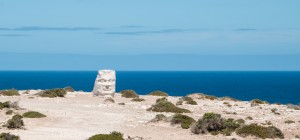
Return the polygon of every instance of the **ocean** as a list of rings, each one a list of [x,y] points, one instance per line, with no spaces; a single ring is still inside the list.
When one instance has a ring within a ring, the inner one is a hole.
[[[162,90],[173,96],[184,96],[191,93],[202,93],[220,97],[224,96],[228,96],[242,100],[251,100],[257,98],[273,103],[277,102],[286,104],[287,103],[291,103],[296,104],[300,103],[300,72],[208,72],[199,71],[201,72],[175,72],[131,71],[117,71],[117,79],[116,90],[119,91],[126,89],[133,89],[139,94],[143,95],[155,90]],[[0,89],[9,89],[13,88],[21,90],[32,89],[41,89],[62,88],[67,86],[71,86],[76,90],[91,91],[98,71],[0,71]]]

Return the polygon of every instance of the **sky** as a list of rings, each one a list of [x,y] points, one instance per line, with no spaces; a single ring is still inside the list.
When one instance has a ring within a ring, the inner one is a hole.
[[[155,71],[174,71],[178,70],[187,71],[280,71],[300,71],[300,0],[294,0],[222,0],[189,0],[185,1],[179,0],[61,0],[28,0],[24,1],[14,0],[0,0],[0,70],[92,70],[103,69]]]

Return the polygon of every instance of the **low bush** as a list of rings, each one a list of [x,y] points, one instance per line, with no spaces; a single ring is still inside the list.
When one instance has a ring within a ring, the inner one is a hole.
[[[13,110],[7,110],[6,113],[6,115],[11,115],[13,112]]]
[[[119,93],[121,93],[122,97],[129,98],[136,98],[140,96],[133,90],[123,90]]]
[[[156,96],[167,96],[169,95],[165,92],[157,90],[158,91],[154,91],[150,93],[149,94],[149,95]]]
[[[2,102],[4,103],[0,102],[0,109],[6,108],[10,108],[10,101],[5,101],[7,102]]]
[[[42,118],[47,116],[43,114],[35,111],[29,111],[23,114],[24,119],[25,118]]]
[[[220,133],[228,136],[237,129],[240,125],[241,124],[237,123],[234,119],[226,119],[222,118],[220,114],[210,113],[205,113],[202,118],[201,118],[192,126],[191,131],[196,134],[205,133],[209,132],[216,135]]]
[[[288,124],[295,123],[295,121],[290,120],[286,120],[285,123]]]
[[[66,86],[68,87],[62,88],[68,92],[74,92],[75,90],[70,86]]]
[[[247,120],[252,120],[254,119],[250,116],[246,117]]]
[[[65,89],[60,89],[59,88],[55,89],[45,90],[38,93],[36,94],[42,97],[47,97],[51,98],[60,97],[64,97],[66,94],[67,93]]]
[[[145,101],[145,99],[141,98],[137,97],[139,98],[134,98],[130,101],[139,102]]]
[[[191,97],[186,96],[179,99],[182,101],[184,101],[188,104],[195,105],[197,105],[197,102],[192,99]]]
[[[153,119],[149,122],[156,122],[164,120],[167,118],[164,114],[157,114],[154,119]]]
[[[172,119],[171,122],[173,124],[181,124],[181,126],[183,129],[187,129],[191,127],[189,126],[196,121],[192,118],[186,115],[179,114],[175,114]]]
[[[19,90],[13,89],[9,89],[7,90],[0,90],[0,95],[5,96],[19,96],[20,95],[18,91]]]
[[[18,101],[12,102],[12,103],[9,101],[5,101],[7,102],[2,102],[4,103],[0,102],[0,109],[6,108],[10,108],[17,109],[19,108]]]
[[[245,124],[245,120],[243,119],[238,119],[235,121],[239,124]]]
[[[10,118],[5,125],[3,125],[10,129],[18,129],[22,127],[23,125],[24,127],[24,123],[22,119],[22,116],[17,114],[18,115],[14,115],[11,120]]]
[[[0,136],[0,140],[20,140],[20,137],[9,133],[1,133]]]
[[[87,139],[90,140],[124,140],[123,138],[123,134],[119,132],[114,131],[109,134],[98,134],[93,136]]]
[[[284,138],[284,134],[281,131],[281,130],[273,126],[263,127],[265,126],[260,126],[256,124],[249,124],[251,125],[246,125],[237,130],[236,133],[237,134],[240,136],[245,137],[249,136],[249,135],[264,139],[269,138],[278,138],[282,139]]]
[[[261,99],[254,99],[252,100],[251,101],[251,107],[260,105],[261,104],[270,104],[268,102],[260,100]]]
[[[152,108],[151,106],[148,110],[147,108],[148,111],[161,112],[166,112],[181,113],[191,113],[191,111],[189,111],[189,110],[177,107],[172,103],[170,102],[165,98],[161,98],[156,100],[156,104],[152,105]]]

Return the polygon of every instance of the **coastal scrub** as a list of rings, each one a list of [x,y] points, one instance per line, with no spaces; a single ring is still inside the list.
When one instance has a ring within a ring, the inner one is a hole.
[[[236,132],[239,136],[246,137],[250,135],[252,136],[256,136],[256,137],[264,139],[269,138],[278,138],[282,139],[284,138],[284,134],[281,131],[281,130],[273,126],[263,127],[265,126],[260,126],[256,124],[249,124],[251,125],[246,125],[237,130]]]
[[[55,89],[45,90],[38,93],[36,94],[42,97],[47,97],[51,98],[60,97],[64,97],[67,93],[65,89],[57,88]]]
[[[25,118],[42,118],[47,116],[43,114],[35,111],[29,111],[23,114],[24,119]]]
[[[22,119],[23,117],[22,116],[17,114],[18,115],[14,115],[11,120],[10,118],[5,125],[3,125],[10,129],[18,129],[22,127],[23,125],[24,127],[24,123]]]
[[[5,96],[20,96],[19,92],[17,91],[19,90],[13,89],[9,89],[7,90],[0,90],[0,95]]]
[[[154,91],[150,93],[149,94],[149,95],[154,96],[163,96],[167,97],[169,95],[165,92],[161,91],[157,90],[158,91]]]
[[[122,97],[129,98],[136,98],[140,96],[133,90],[123,90],[119,93],[121,93]]]
[[[20,137],[9,133],[1,133],[0,136],[0,140],[20,140]]]
[[[157,99],[155,104],[151,106],[148,110],[147,108],[148,111],[161,112],[166,112],[181,113],[191,113],[191,111],[190,110],[177,107],[172,103],[170,102],[165,98],[160,98],[158,99]]]
[[[179,114],[175,114],[172,119],[171,122],[171,124],[181,124],[181,126],[183,129],[187,129],[191,127],[189,126],[196,121],[192,118],[186,115]]]
[[[119,132],[114,131],[109,134],[98,134],[93,136],[87,139],[90,140],[124,140],[123,138],[123,134]]]

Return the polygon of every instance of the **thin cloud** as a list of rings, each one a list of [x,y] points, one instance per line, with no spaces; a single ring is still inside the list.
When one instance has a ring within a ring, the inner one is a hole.
[[[127,31],[119,32],[121,31],[113,32],[106,32],[103,34],[112,35],[140,35],[153,34],[157,34],[172,33],[178,33],[192,31],[205,30],[203,29],[164,29],[162,30],[146,31]]]
[[[28,35],[20,34],[0,34],[0,37],[21,37],[26,36]]]
[[[0,31],[93,31],[100,30],[100,28],[90,27],[50,27],[34,26],[23,26],[25,27],[9,28],[0,28]]]
[[[252,28],[240,28],[238,29],[234,30],[236,31],[256,31],[258,29]]]
[[[133,25],[130,25],[126,26],[119,26],[122,28],[143,28],[144,26]]]

